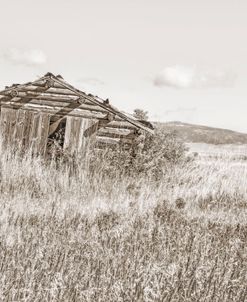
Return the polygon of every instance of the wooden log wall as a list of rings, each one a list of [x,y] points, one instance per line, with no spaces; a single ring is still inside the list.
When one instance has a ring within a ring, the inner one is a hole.
[[[41,112],[41,113],[29,111],[21,109],[18,110],[1,107],[1,114],[0,125],[1,133],[4,145],[11,145],[17,149],[31,150],[35,153],[45,154],[46,150],[48,134],[49,126],[49,115],[45,113]]]
[[[112,114],[100,106],[94,103],[89,101],[85,94],[85,98],[79,97],[70,90],[57,83],[53,83],[51,88],[45,80],[40,82],[10,89],[0,95],[1,108],[0,129],[4,142],[8,144],[20,145],[23,149],[31,149],[39,153],[44,154],[46,150],[48,135],[54,132],[61,119],[66,118],[66,127],[64,141],[64,149],[71,153],[79,152],[85,148],[89,142],[94,143],[99,146],[112,145],[122,143],[130,146],[137,134],[137,127],[119,117]]]

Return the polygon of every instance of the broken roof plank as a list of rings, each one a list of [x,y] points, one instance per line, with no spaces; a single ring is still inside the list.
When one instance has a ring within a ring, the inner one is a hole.
[[[109,106],[105,105],[95,98],[87,95],[79,90],[75,88],[71,85],[67,83],[63,80],[62,81],[58,79],[55,76],[54,80],[55,82],[60,83],[60,84],[68,89],[70,89],[75,92],[78,96],[83,96],[88,99],[94,103],[98,104],[100,106],[110,112],[117,115],[123,119],[136,126],[137,127],[142,129],[153,134],[153,129],[146,127],[138,121],[133,118],[133,119],[130,118],[121,112],[111,106]]]
[[[6,99],[2,98],[1,101],[8,101],[8,98],[16,100],[14,97],[20,96],[24,98],[19,102],[23,103],[27,103],[34,98],[37,100],[43,101],[46,100],[51,102],[57,102],[62,101],[74,103],[76,104],[73,108],[75,111],[78,107],[77,102],[82,105],[86,102],[90,103],[92,106],[96,106],[102,108],[102,111],[106,111],[116,120],[124,120],[135,127],[151,133],[153,133],[152,127],[148,124],[144,124],[133,117],[131,117],[112,106],[107,102],[97,97],[83,92],[77,89],[63,80],[62,76],[55,76],[48,72],[45,76],[36,81],[27,83],[22,85],[16,85],[9,87],[2,92],[0,94],[4,95],[8,95]],[[71,113],[72,109],[71,107],[67,112]],[[108,116],[108,122],[111,121],[109,114]],[[54,110],[45,108],[41,108],[47,110]],[[48,94],[48,91],[53,92]]]

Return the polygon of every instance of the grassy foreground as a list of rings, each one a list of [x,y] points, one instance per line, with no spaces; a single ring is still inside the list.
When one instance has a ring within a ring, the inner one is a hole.
[[[57,169],[54,162],[44,164],[40,159],[20,158],[1,150],[0,162],[0,301],[196,301],[247,301],[247,162],[244,157],[218,156],[198,156],[196,162],[169,170],[158,183],[138,178],[112,179],[98,171],[97,176],[91,177],[89,172],[84,166],[74,175],[68,165]]]

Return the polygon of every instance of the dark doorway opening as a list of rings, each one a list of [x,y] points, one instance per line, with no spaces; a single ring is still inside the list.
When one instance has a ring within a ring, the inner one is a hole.
[[[63,152],[64,143],[66,126],[66,117],[52,116],[50,119],[50,125],[49,130],[47,147],[48,153],[53,153],[58,154]]]

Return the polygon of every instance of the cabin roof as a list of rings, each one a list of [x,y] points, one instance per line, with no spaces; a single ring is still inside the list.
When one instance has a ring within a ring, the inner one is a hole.
[[[140,129],[148,132],[153,134],[153,127],[151,123],[143,123],[131,115],[118,110],[118,109],[110,104],[108,99],[104,100],[98,97],[91,94],[88,94],[76,88],[65,81],[61,75],[56,76],[49,72],[39,79],[35,81],[22,84],[14,84],[10,87],[6,87],[3,91],[0,92],[0,96],[11,96],[12,98],[16,97],[15,93],[18,93],[18,90],[22,88],[28,88],[28,86],[38,84],[45,81],[51,81],[51,85],[55,83],[66,89],[70,90],[74,94],[80,98],[86,99],[90,102],[101,107],[106,110],[109,114],[116,115],[122,119],[128,122],[136,127]],[[1,97],[0,100],[1,102]]]

